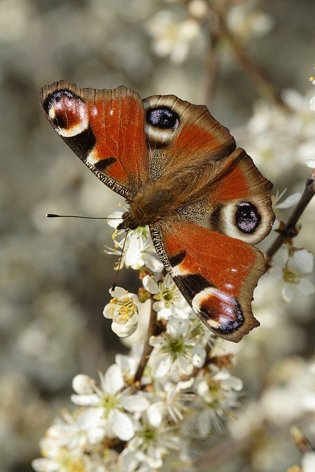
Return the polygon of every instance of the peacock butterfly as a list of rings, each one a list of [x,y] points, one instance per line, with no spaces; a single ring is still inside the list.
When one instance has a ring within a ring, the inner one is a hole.
[[[82,89],[64,80],[42,87],[40,99],[45,114],[58,134],[100,180],[124,198],[130,206],[119,227],[126,230],[149,225],[156,250],[165,267],[194,311],[208,328],[222,338],[236,342],[260,323],[252,315],[251,303],[258,280],[265,270],[264,255],[254,246],[270,232],[274,219],[270,195],[272,184],[264,178],[244,150],[236,147],[235,141],[228,130],[212,117],[206,106],[194,105],[171,95],[150,97],[143,100],[136,92],[122,86],[111,90]]]

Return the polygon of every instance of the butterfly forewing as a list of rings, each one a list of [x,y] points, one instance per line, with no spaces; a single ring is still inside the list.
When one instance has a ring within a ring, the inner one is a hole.
[[[173,95],[162,96],[158,95],[149,97],[143,101],[146,112],[146,133],[149,146],[149,159],[154,171],[153,178],[169,175],[174,175],[178,169],[182,171],[187,167],[201,167],[210,161],[216,161],[230,154],[235,148],[235,141],[228,129],[221,125],[209,112],[206,106],[192,104],[181,100]],[[159,172],[155,171],[160,164]]]
[[[61,81],[42,88],[41,101],[42,107],[48,119],[56,131],[88,167],[107,185],[125,197],[132,198],[147,179],[147,158],[146,143],[144,131],[144,111],[142,100],[137,93],[122,86],[112,90],[97,90],[88,88],[82,89],[65,81]]]

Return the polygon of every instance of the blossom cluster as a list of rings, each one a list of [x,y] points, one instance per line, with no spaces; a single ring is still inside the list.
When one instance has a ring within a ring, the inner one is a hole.
[[[204,39],[205,23],[209,22],[209,27],[212,32],[217,29],[220,21],[218,17],[216,1],[194,0],[187,2],[179,0],[180,6],[176,4],[176,8],[169,8],[158,11],[147,23],[147,30],[152,39],[152,49],[157,56],[169,58],[171,62],[178,63],[184,62],[189,56],[191,51],[195,46],[196,52],[204,49],[205,43]],[[247,2],[240,4],[232,2],[227,6],[226,17],[226,23],[230,31],[243,42],[249,42],[253,37],[262,36],[266,34],[273,29],[275,23],[272,17],[266,13],[255,8]]]
[[[129,355],[117,355],[114,362],[100,378],[99,384],[87,375],[77,375],[73,381],[74,393],[70,400],[80,408],[72,412],[64,411],[59,419],[50,427],[41,443],[42,457],[33,461],[33,467],[37,472],[78,470],[104,472],[112,470],[126,472],[140,471],[147,472],[163,469],[170,463],[174,470],[185,470],[192,464],[188,446],[193,432],[194,438],[206,438],[212,433],[222,433],[225,429],[226,417],[238,407],[239,393],[242,389],[242,381],[230,373],[231,357],[225,354],[215,355],[216,345],[219,343],[194,315],[170,276],[162,274],[162,265],[156,258],[148,229],[140,228],[128,234],[126,243],[120,232],[115,231],[114,239],[118,247],[125,245],[123,263],[145,271],[142,281],[143,287],[137,296],[120,287],[111,290],[112,300],[104,309],[104,316],[112,319],[112,329],[118,336],[134,338]],[[145,337],[146,326],[143,331],[138,319],[151,317],[153,313],[156,318],[156,328],[147,345],[151,353],[140,375],[139,370],[143,353],[138,340]],[[120,219],[115,219],[111,225],[118,225]]]
[[[274,280],[282,283],[281,293],[284,300],[288,302],[292,301],[295,292],[297,291],[306,296],[314,294],[315,288],[313,284],[307,277],[313,273],[314,261],[314,257],[311,252],[303,248],[298,248],[293,245],[293,240],[288,237],[277,255],[278,264],[274,264],[269,271]],[[297,193],[290,195],[283,199],[285,191],[276,194],[273,203],[273,208],[277,217],[273,227],[280,233],[284,223],[278,221],[281,211],[292,207],[300,201],[301,194]]]
[[[110,291],[111,299],[104,309],[104,316],[112,320],[112,329],[131,349],[129,355],[117,355],[114,362],[101,377],[98,383],[86,375],[77,375],[73,381],[74,393],[70,400],[80,408],[72,412],[64,411],[49,429],[41,443],[42,457],[33,461],[33,467],[37,472],[74,470],[93,472],[119,471],[124,472],[165,470],[169,466],[173,470],[188,470],[192,463],[190,438],[206,438],[213,433],[220,434],[225,431],[227,417],[239,406],[239,394],[243,386],[242,381],[230,374],[231,356],[220,353],[220,342],[203,325],[193,313],[169,274],[165,274],[163,265],[156,256],[148,227],[139,228],[127,234],[118,228],[123,212],[116,212],[109,217],[109,223],[114,229],[113,237],[114,249],[106,248],[107,253],[120,256],[118,269],[125,265],[139,271],[142,284],[138,294],[130,293],[120,286]],[[304,277],[313,271],[313,256],[309,251],[287,244],[282,251],[283,262],[281,267],[272,267],[272,276],[285,282],[281,293],[288,302],[292,299],[291,286],[297,287],[305,296],[314,292],[314,286]],[[279,217],[279,212],[296,204],[300,198],[300,194],[291,195],[283,199],[283,192],[274,198],[274,209]],[[155,325],[148,338],[148,327],[153,318]]]

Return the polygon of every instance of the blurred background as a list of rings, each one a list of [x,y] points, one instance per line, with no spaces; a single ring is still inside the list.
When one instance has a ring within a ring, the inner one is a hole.
[[[274,183],[274,194],[288,188],[286,195],[302,191],[310,171],[305,164],[306,158],[315,158],[315,114],[309,110],[309,100],[315,91],[308,78],[314,74],[315,56],[314,0],[232,1],[225,18],[235,42],[217,36],[218,16],[209,12],[209,5],[221,9],[223,2],[147,0],[0,0],[1,169],[0,176],[1,237],[0,394],[0,470],[4,472],[29,472],[31,460],[39,455],[38,442],[61,408],[70,407],[71,381],[75,374],[84,373],[96,378],[98,369],[104,370],[113,360],[115,353],[128,350],[116,338],[102,314],[114,276],[114,258],[103,253],[103,246],[111,243],[111,229],[104,222],[45,218],[46,213],[105,216],[118,209],[119,199],[85,168],[54,132],[40,110],[38,97],[41,86],[64,78],[82,87],[112,88],[122,84],[139,92],[141,96],[172,93],[193,103],[206,103],[214,116],[231,129],[239,144],[244,147],[267,177]],[[217,472],[280,472],[300,462],[300,454],[290,438],[290,424],[298,424],[315,443],[315,429],[309,409],[302,408],[302,398],[315,409],[315,377],[312,361],[315,328],[314,297],[305,297],[297,291],[289,305],[281,298],[281,287],[266,273],[255,292],[256,316],[263,325],[238,345],[223,348],[236,353],[235,373],[245,381],[244,407],[230,428],[229,435],[216,441],[200,460],[197,470],[208,471],[210,462]],[[301,220],[302,229],[295,244],[314,252],[314,202],[310,203]],[[139,285],[136,272],[123,270],[118,284],[136,292]],[[264,244],[266,248],[276,236],[272,233]],[[285,220],[288,212],[278,217]]]

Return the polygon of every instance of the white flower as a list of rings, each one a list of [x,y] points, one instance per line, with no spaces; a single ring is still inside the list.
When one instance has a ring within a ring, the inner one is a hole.
[[[42,454],[48,456],[43,458],[39,458],[32,461],[32,465],[33,469],[37,472],[69,472],[69,466],[78,471],[82,470],[82,465],[83,459],[78,453],[74,453],[64,448],[60,449],[61,450],[50,458],[51,450],[47,446],[48,440],[43,440],[41,444],[43,449]]]
[[[124,246],[124,254],[122,255],[121,266],[125,265],[134,269],[137,270],[144,266],[148,267],[153,272],[158,274],[162,271],[164,267],[161,261],[159,260],[153,245],[149,228],[147,227],[139,227],[135,230],[129,231],[127,235],[121,239],[117,239],[126,232],[122,230],[113,232],[112,238],[115,244],[115,249],[105,247],[105,252],[109,254],[120,255]],[[118,218],[122,215],[122,212],[116,212],[109,216],[117,218],[109,221],[108,224],[112,227],[116,228],[122,220]]]
[[[193,17],[200,20],[201,19],[205,18],[207,15],[209,10],[208,5],[205,0],[192,0],[188,3],[187,7],[189,14]]]
[[[136,331],[138,322],[138,313],[139,301],[137,295],[130,293],[126,290],[120,287],[116,287],[114,291],[110,289],[109,291],[113,298],[109,301],[111,302],[105,306],[103,313],[105,317],[113,320],[111,327],[114,332],[120,337],[128,337]]]
[[[269,102],[261,100],[255,104],[254,113],[247,126],[247,130],[243,130],[237,135],[237,129],[235,134],[238,141],[246,150],[249,155],[255,155],[255,161],[262,168],[268,169],[269,174],[269,178],[274,179],[278,176],[280,177],[287,171],[291,170],[299,163],[304,164],[306,159],[310,159],[314,158],[315,139],[314,138],[314,117],[313,113],[309,108],[309,97],[302,96],[293,90],[287,90],[282,95],[283,100],[287,106],[287,109],[275,105],[271,107]],[[276,166],[271,164],[277,162]]]
[[[302,293],[305,297],[313,294],[315,290],[314,285],[304,276],[309,276],[313,271],[313,254],[305,249],[297,249],[293,248],[289,253],[286,248],[282,248],[282,252],[288,256],[284,267],[275,266],[270,269],[270,274],[276,281],[283,280],[283,286],[281,292],[285,301],[290,302],[292,301],[295,289]]]
[[[291,195],[288,195],[284,200],[282,199],[287,189],[283,189],[279,194],[278,190],[276,194],[273,198],[273,202],[272,204],[273,210],[276,216],[280,215],[281,210],[290,208],[297,204],[297,203],[300,199],[301,195],[302,194],[298,192]],[[273,229],[277,229],[280,223],[279,222],[278,218],[276,218],[273,225]]]
[[[84,384],[84,380],[81,375],[79,381],[75,378],[73,382],[73,387],[78,389],[76,394],[71,396],[71,400],[76,404],[82,406],[90,406],[104,418],[106,430],[106,434],[110,436],[114,435],[122,440],[127,441],[133,437],[134,433],[134,428],[132,420],[123,410],[131,413],[140,412],[145,410],[150,406],[142,393],[132,394],[129,388],[124,388],[124,382],[121,371],[118,365],[114,364],[107,371],[105,375],[100,374],[101,386],[99,387],[95,384],[94,380],[86,376],[85,381],[87,385]]]
[[[165,385],[164,390],[162,383],[158,390],[155,390],[155,396],[158,400],[152,403],[148,409],[147,414],[148,419],[151,425],[155,427],[159,427],[164,419],[176,423],[183,420],[183,412],[186,411],[185,402],[191,401],[195,398],[194,394],[183,392],[183,390],[190,388],[193,384],[194,380],[193,378],[188,381],[175,383],[169,382]]]
[[[194,366],[201,368],[204,363],[206,355],[205,349],[198,344],[197,340],[193,339],[192,332],[194,328],[193,324],[188,320],[180,320],[171,315],[167,325],[166,332],[159,336],[151,336],[150,343],[154,348],[150,361],[152,372],[155,377],[162,377],[168,374],[174,373],[188,375],[191,373]]]
[[[244,387],[241,379],[230,375],[229,371],[218,371],[214,376],[205,378],[203,376],[196,380],[195,388],[194,388],[198,395],[199,407],[201,411],[197,416],[197,426],[201,437],[205,437],[214,431],[220,433],[224,433],[224,421],[230,410],[238,406],[238,392]]]
[[[121,454],[119,460],[121,466],[124,472],[132,472],[137,471],[150,472],[159,469],[163,466],[163,462],[164,456],[168,454],[171,450],[179,450],[179,438],[173,428],[168,427],[163,424],[157,428],[156,428],[143,418],[142,425],[138,424],[137,430],[135,436]]]
[[[84,450],[92,446],[101,442],[105,435],[104,421],[100,412],[94,409],[87,409],[81,412],[72,414],[65,412],[61,418],[57,419],[53,425],[49,428],[44,439],[41,442],[42,453],[46,458],[33,460],[32,467],[39,472],[68,471],[70,465],[75,470],[81,470],[83,463],[83,456]]]
[[[246,5],[245,7],[242,5],[237,5],[230,9],[228,13],[227,20],[228,25],[230,30],[239,37],[243,39],[249,39],[253,36],[262,36],[266,34],[272,30],[275,24],[274,19],[269,15],[262,11],[254,10],[249,10]]]
[[[158,56],[165,57],[169,56],[171,60],[176,63],[180,63],[184,61],[188,55],[190,43],[198,37],[200,33],[200,25],[194,18],[187,18],[183,20],[178,19],[170,10],[159,11],[148,23],[148,33],[154,38],[153,47],[155,52]]]
[[[157,283],[153,278],[148,275],[143,278],[143,285],[146,290],[153,295],[153,299],[157,301],[153,304],[153,308],[161,318],[168,319],[172,315],[180,319],[185,319],[189,317],[189,313],[191,313],[191,309],[177,287],[170,274],[167,274],[162,282]]]

